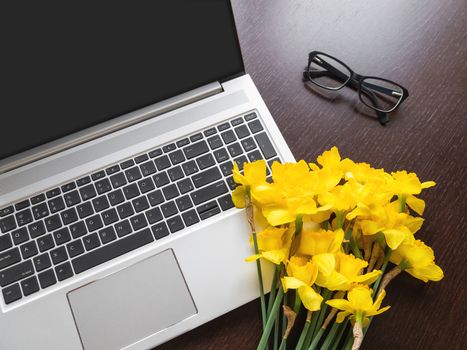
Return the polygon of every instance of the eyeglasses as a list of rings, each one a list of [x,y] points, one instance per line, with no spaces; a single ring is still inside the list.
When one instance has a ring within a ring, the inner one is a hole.
[[[371,76],[364,76],[357,74],[341,61],[327,54],[317,51],[313,51],[309,53],[308,64],[303,74],[305,82],[306,80],[322,88],[330,90],[338,90],[348,86],[357,91],[361,102],[370,108],[376,111],[379,122],[384,126],[389,120],[387,113],[394,111],[409,95],[408,90],[395,82],[382,78]]]

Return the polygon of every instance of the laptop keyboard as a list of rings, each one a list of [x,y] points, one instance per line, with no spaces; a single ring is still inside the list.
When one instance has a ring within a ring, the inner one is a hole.
[[[10,303],[33,294],[124,254],[207,219],[233,207],[230,192],[235,186],[231,174],[234,160],[242,168],[244,163],[266,158],[269,168],[274,160],[280,160],[258,116],[253,112],[199,132],[75,180],[4,208],[0,209],[0,283],[5,303]]]

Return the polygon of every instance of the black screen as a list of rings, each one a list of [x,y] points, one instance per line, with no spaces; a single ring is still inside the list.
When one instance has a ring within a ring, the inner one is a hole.
[[[5,1],[0,4],[0,159],[34,147],[134,110],[214,81],[221,81],[242,73],[243,66],[229,0],[213,0],[93,1],[35,1]]]

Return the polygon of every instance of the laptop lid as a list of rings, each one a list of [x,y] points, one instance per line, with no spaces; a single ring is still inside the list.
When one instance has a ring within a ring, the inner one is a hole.
[[[216,81],[224,81],[243,74],[244,70],[230,0],[166,0],[161,1],[122,2],[114,1],[83,1],[69,2],[55,1],[5,2],[0,5],[0,28],[2,39],[2,54],[0,58],[0,91],[1,95],[0,112],[0,169],[10,162],[35,153],[40,149],[42,156],[44,148],[80,131],[109,121],[119,116]]]

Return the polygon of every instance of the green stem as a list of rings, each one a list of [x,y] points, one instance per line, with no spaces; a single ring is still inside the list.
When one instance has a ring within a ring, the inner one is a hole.
[[[286,338],[283,337],[280,345],[279,350],[285,350],[286,348]]]
[[[323,334],[324,334],[325,329],[321,328],[320,328],[313,340],[308,350],[313,350],[317,348],[317,346],[321,339]]]
[[[273,349],[276,350],[277,350],[278,346],[279,332],[279,320],[277,317],[274,323],[274,332]],[[280,313],[278,309],[278,314]]]
[[[345,218],[344,213],[344,211],[337,211],[336,214],[336,224],[338,229],[341,229],[343,226]]]
[[[322,305],[317,322],[314,329],[313,330],[313,338],[317,334],[322,325],[328,306],[325,302],[329,299],[332,293],[329,289],[324,289],[323,294],[322,292],[323,300]]]
[[[311,320],[307,320],[305,323],[297,344],[295,350],[301,350],[304,344],[308,333],[309,333],[311,322]]]
[[[334,322],[334,323],[326,337],[320,349],[323,350],[328,350],[332,344],[334,340],[335,335],[340,325],[336,322]]]
[[[344,346],[343,346],[342,350],[350,350],[353,344],[353,340],[354,342],[352,327],[350,327],[346,338],[344,342]]]
[[[348,227],[345,233],[345,238],[344,236],[345,243],[343,244],[344,246],[344,252],[347,254],[349,250],[350,244],[350,239],[352,236],[352,230],[354,230],[349,228],[351,227]]]
[[[276,264],[275,272],[272,280],[267,310],[267,316],[269,316],[275,296],[275,295],[277,288],[277,282],[281,273],[283,268],[282,264],[278,266]]]
[[[320,312],[321,311],[315,311],[312,316],[310,327],[310,328],[306,337],[305,340],[304,344],[303,349],[308,349],[312,340],[314,331],[317,325],[318,320]]]
[[[352,235],[350,238],[350,246],[353,253],[355,257],[362,259],[363,258],[361,254],[360,249],[358,247],[357,243]]]
[[[266,305],[264,292],[263,281],[260,259],[256,260],[257,273],[258,277],[260,294],[261,309],[262,319],[262,323],[263,329],[265,328],[267,316],[266,311]],[[258,249],[258,245],[257,241],[256,232],[252,232],[254,247],[255,254],[258,254],[259,250]]]
[[[298,290],[296,290],[295,300],[293,312],[294,311],[297,316],[300,309],[301,305],[301,299],[299,295]]]
[[[285,315],[285,313],[283,313],[282,318],[282,329],[281,333],[282,337],[284,336],[287,325],[287,319]],[[284,293],[283,300],[283,305],[284,307],[287,306],[287,293]]]
[[[400,195],[399,198],[400,207],[400,211],[401,213],[405,211],[406,203],[406,196],[404,195]]]
[[[378,289],[382,279],[385,271],[387,268],[391,254],[392,254],[392,250],[391,250],[388,245],[386,248],[385,256],[381,270],[381,274],[375,282],[373,286],[373,296],[374,300],[376,298]]]
[[[257,350],[263,350],[267,348],[267,345],[270,334],[274,323],[277,319],[279,307],[280,307],[284,293],[283,288],[279,288],[273,305],[271,311],[271,313],[268,318],[264,329],[258,346]]]
[[[303,219],[301,215],[299,215],[296,217],[295,224],[295,235],[301,234],[299,233],[301,232],[303,225]]]
[[[349,323],[348,319],[343,323],[341,323],[339,328],[338,333],[336,337],[334,342],[333,342],[331,350],[337,350],[338,347],[341,339],[342,339],[343,335],[345,332],[347,328],[348,323]]]

